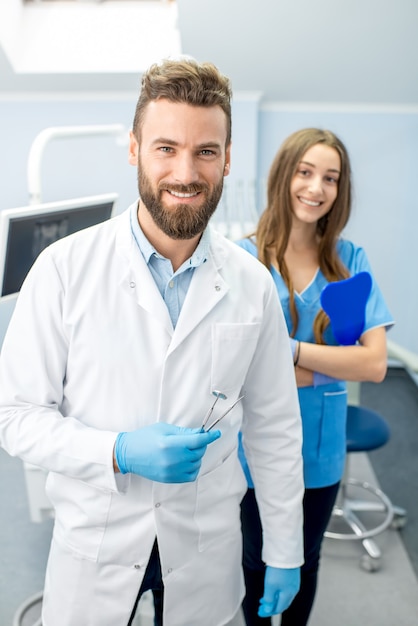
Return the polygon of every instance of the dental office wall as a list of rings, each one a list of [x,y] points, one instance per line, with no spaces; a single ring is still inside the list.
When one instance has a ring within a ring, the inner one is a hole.
[[[231,180],[258,181],[257,210],[261,211],[264,205],[264,188],[269,166],[280,144],[287,135],[301,127],[316,126],[330,129],[337,133],[346,145],[352,160],[354,192],[353,214],[345,234],[366,249],[376,276],[397,323],[388,337],[418,356],[418,334],[416,330],[416,313],[418,309],[418,290],[414,288],[414,273],[418,265],[418,216],[416,194],[416,169],[418,140],[418,107],[382,107],[374,106],[263,103],[261,93],[236,94],[233,106],[233,147]],[[0,161],[1,183],[0,210],[28,204],[27,160],[31,143],[40,131],[49,126],[120,123],[130,128],[137,95],[133,93],[117,96],[108,94],[23,96],[3,95],[0,99]],[[47,147],[42,164],[42,202],[112,191],[119,193],[118,213],[127,207],[137,196],[136,173],[127,163],[127,141],[123,146],[111,137],[55,140]]]

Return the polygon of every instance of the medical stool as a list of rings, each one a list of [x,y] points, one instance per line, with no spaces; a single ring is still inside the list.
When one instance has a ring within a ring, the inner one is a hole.
[[[347,414],[347,457],[345,471],[331,518],[325,537],[334,539],[347,540],[361,540],[366,553],[361,557],[361,567],[369,572],[376,571],[380,568],[381,551],[372,538],[382,532],[390,526],[397,529],[402,528],[406,522],[406,511],[399,507],[394,506],[387,496],[378,488],[365,481],[350,478],[349,466],[351,453],[360,452],[367,452],[381,447],[387,443],[390,437],[390,430],[385,420],[376,412],[361,406],[348,405]],[[357,494],[365,492],[372,495],[372,500],[365,500],[357,498]],[[336,532],[342,526],[348,528],[348,532]],[[369,516],[369,521],[368,525],[358,514],[363,518]],[[375,521],[378,516],[379,522]]]

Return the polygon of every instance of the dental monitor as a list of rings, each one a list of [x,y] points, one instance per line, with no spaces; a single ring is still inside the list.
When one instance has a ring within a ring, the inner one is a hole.
[[[18,293],[29,270],[40,252],[50,244],[59,239],[75,232],[109,219],[113,214],[118,195],[113,193],[33,205],[17,208],[0,210],[0,297]]]

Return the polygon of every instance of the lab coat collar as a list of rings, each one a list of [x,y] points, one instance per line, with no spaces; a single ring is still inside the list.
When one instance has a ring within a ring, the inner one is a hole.
[[[116,253],[122,260],[124,269],[121,275],[121,279],[120,283],[123,290],[129,293],[131,297],[135,297],[138,305],[148,312],[153,318],[161,324],[170,337],[173,333],[173,326],[167,308],[143,256],[136,242],[131,229],[130,216],[133,206],[137,206],[137,201],[117,218],[119,222],[116,235]]]
[[[169,349],[169,353],[176,349],[186,338],[226,295],[229,290],[229,286],[224,279],[218,269],[220,260],[219,255],[215,254],[211,246],[207,261],[195,269],[193,277],[174,332],[171,344]]]
[[[170,345],[169,352],[177,348],[202,320],[225,296],[229,290],[229,286],[224,279],[221,273],[221,269],[227,257],[227,251],[224,238],[209,226],[207,230],[209,242],[207,260],[196,268],[182,309],[175,330],[172,325],[168,310],[133,236],[130,223],[130,215],[131,207],[121,215],[116,240],[116,252],[126,260],[126,270],[122,277],[123,288],[135,294],[138,305],[145,309],[163,326],[165,330],[172,338]]]

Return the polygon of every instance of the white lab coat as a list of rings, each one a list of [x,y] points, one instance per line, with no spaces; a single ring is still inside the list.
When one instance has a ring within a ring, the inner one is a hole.
[[[247,456],[256,487],[264,529],[264,558],[273,566],[293,567],[302,564],[302,473],[300,416],[287,332],[273,282],[267,270],[249,254],[213,231],[209,259],[196,269],[175,331],[166,307],[131,234],[128,210],[118,217],[53,244],[38,259],[23,286],[3,346],[0,368],[0,444],[11,454],[48,470],[47,492],[55,508],[55,524],[46,577],[43,613],[43,626],[126,626],[157,535],[165,587],[164,626],[219,626],[228,622],[238,609],[243,595],[239,504],[247,486],[237,457],[237,435],[242,422]],[[245,399],[219,424],[223,435],[207,449],[197,481],[186,484],[163,484],[132,475],[115,475],[112,466],[113,447],[118,431],[138,429],[157,420],[197,428],[212,401],[214,388],[229,396],[220,409],[232,403],[244,389]]]

